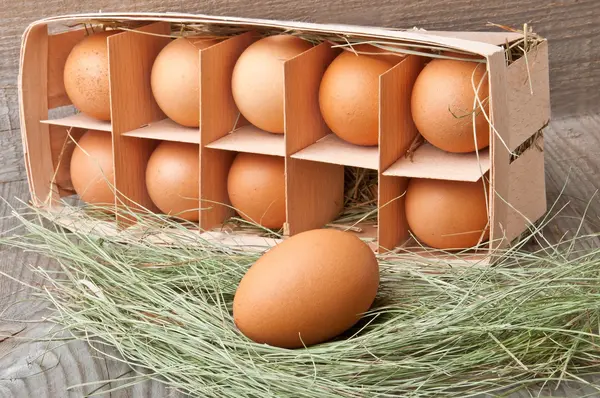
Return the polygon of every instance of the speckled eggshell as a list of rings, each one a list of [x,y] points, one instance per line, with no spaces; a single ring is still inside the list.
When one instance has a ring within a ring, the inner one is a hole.
[[[114,169],[112,151],[112,140],[111,133],[102,131],[89,130],[79,139],[71,157],[70,165],[71,181],[74,189],[81,199],[85,202],[92,204],[103,205],[115,203],[113,189],[110,185],[114,184]]]
[[[328,229],[320,229],[301,233],[286,240],[266,253],[253,265],[242,279],[234,297],[233,310],[234,321],[241,332],[256,342],[286,348],[297,348],[313,345],[332,339],[353,326],[372,305],[379,286],[379,267],[373,251],[357,237],[351,233]]]
[[[289,35],[275,35],[258,40],[247,48],[238,59],[234,68],[232,78],[232,92],[234,100],[242,115],[253,125],[263,130],[273,133],[284,133],[284,62],[313,47],[310,43],[297,37]]]
[[[199,146],[195,144],[164,141],[158,145],[149,158],[146,170],[146,184],[149,196],[155,205],[164,213],[191,221],[199,221]]]
[[[481,181],[475,182],[450,181],[431,179],[420,179],[414,178],[409,181],[406,193],[405,209],[409,228],[419,241],[434,248],[450,250],[470,248],[478,244],[480,237],[482,242],[488,239],[489,235],[488,219],[484,186]]]
[[[64,82],[66,93],[74,106],[82,112],[94,118],[107,121],[111,119],[110,110],[109,69],[108,58],[108,37],[118,31],[105,31],[91,34],[73,47],[65,63],[64,76]]]
[[[229,197],[233,207],[237,209],[241,217],[251,222],[273,229],[281,229],[286,220],[285,195],[285,162],[283,157],[244,153],[239,153],[234,160],[229,171],[227,185]]]
[[[329,128],[340,138],[355,145],[368,146],[374,146],[378,144],[379,128],[379,77],[402,58],[391,55],[375,55],[367,54],[382,52],[377,47],[361,45],[353,47],[358,53],[350,51],[344,51],[334,59],[325,72],[319,88],[319,103],[322,115]]]
[[[424,138],[433,145],[445,151],[457,153],[473,152],[477,149],[483,149],[489,145],[489,125],[483,112],[474,104],[475,94],[472,81],[477,87],[481,81],[478,98],[484,105],[485,113],[489,111],[487,103],[488,93],[488,81],[485,64],[477,62],[437,59],[428,63],[419,75],[413,89],[411,101],[411,109],[413,118],[417,128]],[[477,140],[477,145],[475,145],[473,122],[473,114],[475,114],[475,124]]]
[[[161,50],[154,62],[151,74],[151,86],[154,97],[162,111],[171,119],[179,124],[190,127],[199,127],[199,82],[200,78],[199,61],[199,50],[206,48],[217,43],[217,40],[198,37],[187,37],[173,40]]]

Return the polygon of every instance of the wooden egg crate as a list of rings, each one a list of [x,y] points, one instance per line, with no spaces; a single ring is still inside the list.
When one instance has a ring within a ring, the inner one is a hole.
[[[150,155],[161,139],[198,144],[200,149],[199,231],[217,230],[234,212],[228,205],[227,174],[236,152],[245,152],[285,157],[287,221],[283,231],[289,236],[327,225],[335,218],[344,199],[344,165],[378,170],[378,227],[372,229],[380,253],[406,245],[410,235],[405,218],[403,197],[409,177],[478,182],[484,175],[489,178],[493,195],[489,195],[490,249],[507,245],[546,212],[542,131],[549,119],[548,49],[545,40],[523,57],[508,65],[502,45],[521,39],[521,34],[509,32],[453,32],[389,31],[385,29],[181,14],[86,14],[51,18],[33,23],[25,32],[22,45],[20,79],[21,124],[30,191],[35,205],[53,207],[60,197],[74,195],[70,180],[69,161],[74,145],[70,143],[67,131],[76,139],[89,129],[105,131],[112,136],[116,192],[121,202],[157,211],[145,188],[145,168]],[[284,63],[284,135],[267,133],[251,125],[240,116],[231,93],[232,70],[239,55],[259,37],[255,31],[266,28],[274,30],[295,30],[383,39],[415,44],[422,43],[479,54],[486,58],[490,89],[490,147],[477,153],[461,154],[446,153],[426,143],[418,147],[411,158],[406,156],[418,133],[410,114],[410,97],[412,85],[428,59],[414,55],[409,55],[379,77],[379,146],[361,147],[346,143],[332,134],[321,117],[318,101],[319,84],[326,68],[341,50],[323,42]],[[200,128],[183,127],[166,118],[153,99],[150,86],[151,67],[158,53],[169,42],[172,22],[241,27],[246,31],[200,51]],[[87,33],[80,27],[50,34],[48,29],[92,21],[138,21],[140,27],[110,36],[108,42],[111,106],[111,122],[98,121],[80,113],[49,121],[49,110],[70,105],[63,83],[63,70],[68,53]],[[489,257],[490,251],[469,256],[478,261]]]

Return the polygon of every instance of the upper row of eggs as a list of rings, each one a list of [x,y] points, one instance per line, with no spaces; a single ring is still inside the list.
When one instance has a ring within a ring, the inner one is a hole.
[[[488,87],[485,63],[444,59],[434,59],[425,66],[415,82],[411,98],[412,117],[419,132],[433,145],[448,152],[469,152],[487,147],[489,143],[489,126],[483,110],[487,112]],[[319,106],[324,120],[331,130],[342,139],[356,145],[373,146],[378,144],[379,128],[379,77],[404,59],[403,55],[387,53],[371,45],[354,45],[352,51],[342,51],[326,69],[319,87]],[[263,130],[276,134],[284,132],[284,62],[297,56],[311,48],[312,44],[300,38],[289,35],[276,35],[263,38],[253,43],[241,54],[234,67],[231,84],[233,98],[240,112],[250,123]],[[158,55],[152,67],[150,79],[152,92],[159,107],[170,119],[184,126],[195,127],[199,126],[199,60],[198,51],[218,43],[217,40],[198,37],[185,37],[171,41]],[[89,36],[77,44],[70,53],[65,64],[64,79],[66,92],[76,108],[92,117],[103,120],[110,120],[110,105],[107,38],[117,31],[106,31]]]

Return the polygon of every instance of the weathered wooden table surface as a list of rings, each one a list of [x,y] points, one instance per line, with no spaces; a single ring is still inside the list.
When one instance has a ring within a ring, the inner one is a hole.
[[[528,22],[550,40],[553,120],[546,132],[546,176],[549,201],[568,206],[546,231],[556,239],[576,231],[585,208],[589,205],[587,221],[583,225],[583,232],[600,232],[600,198],[594,195],[600,186],[600,29],[600,0],[527,1],[515,0],[456,0],[398,1],[334,0],[323,2],[316,0],[297,2],[274,0],[247,2],[239,0],[194,2],[179,0],[107,0],[84,2],[69,0],[53,0],[42,2],[28,0],[17,2],[2,0],[0,8],[0,130],[0,197],[8,199],[13,206],[28,198],[20,139],[17,98],[17,82],[20,36],[28,23],[46,16],[88,11],[177,11],[242,16],[360,24],[410,28],[415,26],[431,29],[464,30],[485,30],[487,22],[518,26]],[[77,397],[85,395],[101,387],[100,392],[115,387],[116,383],[104,386],[93,382],[117,377],[127,372],[127,368],[115,361],[99,357],[92,347],[76,342],[65,344],[34,341],[36,337],[48,337],[55,332],[50,324],[42,321],[48,312],[46,303],[33,300],[30,289],[16,281],[39,287],[40,281],[32,274],[30,266],[53,269],[54,264],[39,256],[18,250],[0,250],[0,305],[0,335],[13,337],[0,337],[0,397]],[[123,397],[163,397],[180,395],[155,382],[148,381],[104,396]],[[0,231],[9,231],[17,224],[9,218],[9,207],[0,203]],[[584,391],[562,388],[552,394],[571,397],[583,396]],[[71,389],[67,387],[84,383],[93,384]]]

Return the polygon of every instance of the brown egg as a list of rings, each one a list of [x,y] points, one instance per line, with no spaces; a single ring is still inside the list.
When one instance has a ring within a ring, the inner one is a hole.
[[[487,147],[489,143],[489,125],[481,109],[474,104],[475,92],[472,85],[473,80],[476,88],[483,78],[478,96],[484,105],[484,109],[487,114],[488,83],[485,64],[475,62],[437,59],[430,62],[419,75],[415,83],[412,94],[411,103],[412,116],[419,131],[431,144],[445,151],[459,153],[470,152]],[[473,114],[477,115],[475,119],[477,146],[475,142],[473,124]]]
[[[238,210],[240,216],[244,219],[271,229],[281,229],[286,220],[285,195],[285,163],[284,158],[280,157],[247,153],[239,153],[234,160],[228,174],[227,189],[232,206]]]
[[[206,48],[217,43],[217,40],[198,37],[185,37],[171,41],[158,55],[153,65],[151,75],[151,86],[154,97],[162,111],[172,120],[184,126],[193,127],[199,126],[199,81],[200,77],[199,62],[199,50]]]
[[[114,166],[112,152],[112,140],[111,133],[102,131],[89,130],[79,139],[71,157],[70,166],[71,179],[74,189],[83,201],[92,204],[115,204],[113,185],[114,185]]]
[[[430,179],[419,179],[415,178],[410,180],[407,188],[405,205],[406,215],[410,230],[422,243],[435,248],[448,250],[469,248],[477,245],[480,240],[484,241],[488,239],[489,233],[488,219],[484,187],[481,181],[475,182],[450,181]]]
[[[74,106],[82,112],[94,118],[102,120],[110,120],[110,101],[108,51],[107,37],[119,31],[105,31],[91,34],[73,47],[65,63],[64,76],[64,82],[66,93]]]
[[[311,43],[297,37],[288,35],[276,35],[261,39],[249,46],[241,55],[235,65],[232,78],[232,92],[234,100],[242,115],[253,125],[263,130],[273,133],[284,133],[284,62],[311,48]]]
[[[191,221],[198,221],[199,217],[199,146],[195,144],[164,141],[158,145],[150,157],[146,169],[146,184],[149,196],[153,202],[162,212]]]
[[[322,115],[326,123],[333,132],[342,139],[356,145],[373,146],[378,144],[379,126],[379,76],[395,65],[401,58],[390,55],[372,55],[356,54],[350,51],[343,51],[328,67],[321,82],[319,93],[319,102]],[[378,52],[383,51],[373,46],[355,46],[355,51],[368,52]]]
[[[376,258],[372,250],[354,234],[328,229],[321,229],[301,233],[286,240],[266,253],[253,265],[242,279],[234,297],[233,308],[234,321],[242,333],[256,342],[286,348],[296,348],[321,343],[337,336],[353,326],[371,306],[377,293],[379,282],[379,270]]]

